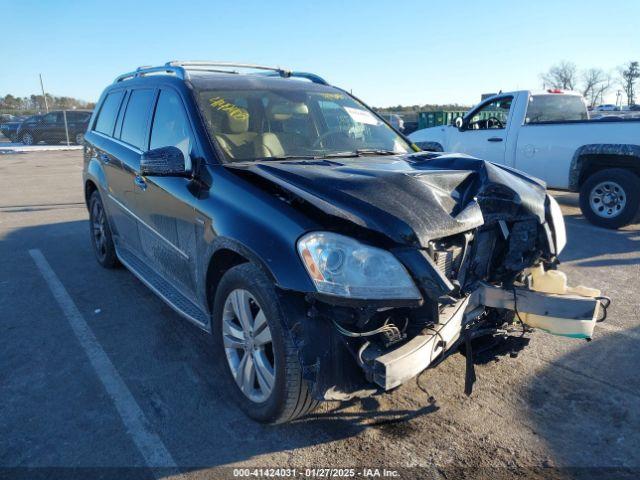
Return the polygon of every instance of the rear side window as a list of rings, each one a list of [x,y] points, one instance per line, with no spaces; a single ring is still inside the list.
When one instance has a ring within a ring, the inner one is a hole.
[[[168,146],[174,146],[180,149],[183,153],[187,168],[190,169],[190,156],[192,145],[189,123],[180,98],[176,93],[171,90],[162,90],[156,107],[151,134],[150,145],[151,149]]]
[[[529,103],[525,120],[525,124],[533,124],[551,122],[561,122],[587,120],[589,119],[586,105],[582,97],[575,95],[551,94],[533,95],[529,98]]]
[[[99,115],[96,122],[95,129],[98,132],[111,136],[113,132],[116,116],[124,93],[123,91],[119,91],[108,94],[102,105]]]
[[[147,121],[149,112],[153,99],[154,91],[150,89],[146,90],[135,90],[131,93],[124,117],[120,139],[125,142],[142,150],[147,150],[143,147],[146,134]]]

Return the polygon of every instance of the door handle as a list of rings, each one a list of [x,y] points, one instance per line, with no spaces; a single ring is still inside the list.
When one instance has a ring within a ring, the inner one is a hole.
[[[503,140],[503,138],[497,137],[492,137],[487,139],[489,140],[487,141],[492,142],[502,142]]]
[[[107,163],[109,163],[110,162],[110,158],[108,154],[102,153],[99,156],[99,158],[102,162]]]
[[[134,180],[135,185],[144,191],[147,187],[147,184],[143,177],[137,175]]]

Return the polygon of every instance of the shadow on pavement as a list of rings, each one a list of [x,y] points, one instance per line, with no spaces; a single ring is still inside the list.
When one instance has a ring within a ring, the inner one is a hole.
[[[381,409],[376,398],[322,407],[318,412],[287,425],[275,426],[260,425],[247,418],[231,400],[228,383],[220,377],[220,360],[214,354],[209,336],[181,318],[125,269],[105,270],[97,264],[90,246],[87,221],[74,221],[17,229],[0,239],[0,257],[8,259],[3,274],[14,283],[14,292],[0,299],[0,308],[9,313],[2,321],[0,379],[4,379],[0,395],[0,432],[7,432],[0,444],[0,465],[81,467],[106,466],[145,466],[105,390],[71,330],[66,319],[28,255],[28,248],[40,249],[69,294],[141,409],[151,430],[158,434],[181,469],[205,468],[246,461],[267,454],[267,460],[282,465],[296,461],[287,456],[290,451],[352,437],[372,427],[383,428],[387,434],[401,436],[414,428],[412,420],[436,411],[438,406],[428,405],[420,409]],[[311,456],[297,461],[311,463]]]

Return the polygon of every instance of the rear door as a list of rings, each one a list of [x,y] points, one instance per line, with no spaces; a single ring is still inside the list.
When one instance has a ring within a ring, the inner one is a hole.
[[[450,144],[447,150],[453,152],[465,153],[481,159],[501,164],[505,164],[505,153],[507,141],[508,127],[512,116],[511,112],[513,101],[513,96],[504,96],[488,101],[466,116],[462,130],[451,132]]]
[[[142,250],[147,263],[188,297],[196,299],[196,231],[194,202],[197,191],[194,187],[192,179],[183,177],[171,177],[153,176],[138,179],[138,210],[141,221],[139,232]],[[149,141],[149,149],[170,146],[177,146],[183,153],[187,170],[191,171],[192,159],[199,156],[194,134],[180,95],[171,88],[166,87],[160,90],[154,112]]]
[[[111,91],[105,98],[93,127],[92,141],[95,155],[103,167],[108,185],[108,192],[105,201],[113,224],[115,241],[119,248],[125,248],[137,255],[141,255],[135,197],[137,193],[134,182],[139,166],[140,157],[146,138],[149,115],[154,93],[154,89],[135,91],[127,91],[123,89]],[[126,116],[126,132],[123,139],[122,134]]]
[[[38,137],[39,139],[48,143],[57,143],[65,138],[64,120],[61,112],[52,112],[45,115],[42,119],[42,121],[39,127]]]

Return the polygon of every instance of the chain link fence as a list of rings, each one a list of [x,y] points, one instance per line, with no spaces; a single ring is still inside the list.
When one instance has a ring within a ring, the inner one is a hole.
[[[55,145],[60,144],[70,145],[75,144],[81,145],[84,141],[84,133],[87,128],[92,112],[91,110],[70,109],[50,110],[49,112],[28,114],[14,112],[10,113],[0,109],[0,142],[7,143],[7,142],[28,145],[36,145],[42,143]]]
[[[9,94],[0,97],[0,141],[5,147],[8,143],[32,145],[43,143],[54,145],[59,144],[71,145],[84,143],[84,136],[92,111],[94,104],[71,97],[60,97],[51,95],[47,93],[46,96],[34,94],[22,97]]]

